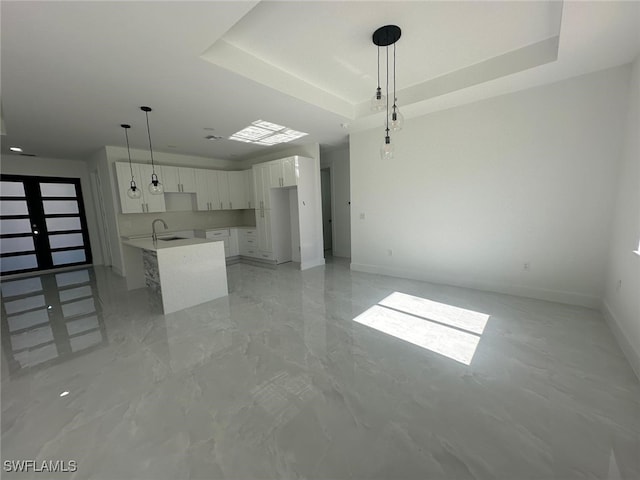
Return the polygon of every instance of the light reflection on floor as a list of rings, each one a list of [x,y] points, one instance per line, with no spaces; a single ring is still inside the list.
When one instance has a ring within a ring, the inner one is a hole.
[[[384,333],[445,356],[466,365],[470,365],[490,315],[398,292],[394,292],[358,316],[354,320]]]
[[[0,289],[2,293],[2,334],[3,348],[6,353],[10,374],[16,374],[28,368],[41,367],[82,353],[107,342],[106,331],[102,319],[92,270],[84,268],[76,270],[2,282]]]

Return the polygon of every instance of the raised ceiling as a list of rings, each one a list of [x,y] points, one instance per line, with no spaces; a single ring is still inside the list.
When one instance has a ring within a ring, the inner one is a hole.
[[[383,118],[370,112],[367,105],[376,87],[376,50],[370,36],[379,25],[399,24],[404,32],[397,46],[398,103],[409,117],[630,62],[640,51],[640,6],[639,2],[270,2],[7,2],[1,2],[1,67],[3,118],[6,135],[2,137],[2,154],[7,154],[9,145],[21,145],[26,152],[49,157],[83,159],[103,145],[124,145],[121,123],[132,123],[131,146],[146,149],[144,115],[137,107],[149,104],[154,110],[150,116],[153,144],[157,150],[226,159],[240,159],[279,147],[262,147],[226,139],[258,118],[310,133],[294,143],[317,142],[324,146],[345,143],[349,132],[340,126],[346,122],[354,130],[379,126]],[[204,138],[211,134],[224,138],[213,141]]]

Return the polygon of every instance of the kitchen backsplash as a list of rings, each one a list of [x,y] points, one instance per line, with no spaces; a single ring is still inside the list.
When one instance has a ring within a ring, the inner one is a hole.
[[[121,236],[127,236],[145,234],[151,234],[151,224],[154,219],[159,218],[164,219],[168,226],[170,231],[198,229],[203,229],[232,226],[255,226],[255,210],[223,210],[221,211],[205,211],[201,212],[193,211],[168,212],[154,213],[118,214],[118,219]]]

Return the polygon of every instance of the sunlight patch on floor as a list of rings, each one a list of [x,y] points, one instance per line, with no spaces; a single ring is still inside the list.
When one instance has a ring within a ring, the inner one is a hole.
[[[445,356],[466,365],[470,365],[483,332],[489,319],[489,315],[397,292],[390,295],[355,318],[355,321],[402,340]]]

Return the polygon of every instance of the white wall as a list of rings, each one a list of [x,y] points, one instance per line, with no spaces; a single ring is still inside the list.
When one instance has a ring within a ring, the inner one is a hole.
[[[640,378],[640,256],[634,253],[640,241],[640,56],[633,63],[630,86],[627,121],[620,168],[617,183],[617,196],[614,211],[603,307],[605,316],[636,373]]]
[[[333,239],[333,256],[350,258],[351,254],[351,221],[350,188],[350,171],[349,146],[345,145],[344,147],[328,150],[321,151],[321,168],[330,167],[331,175],[332,199],[331,197],[332,209]]]
[[[408,277],[595,307],[599,306],[603,291],[609,236],[608,232],[615,193],[617,166],[624,127],[630,69],[627,65],[409,120],[402,131],[392,136],[396,149],[395,160],[383,163],[378,154],[383,135],[383,128],[351,134],[350,142],[352,218],[352,269]],[[522,269],[525,262],[530,264],[530,271]]]
[[[89,171],[86,163],[82,161],[37,157],[30,157],[15,155],[3,155],[1,168],[2,174],[61,177],[66,178],[79,178],[80,181],[92,255],[94,265],[98,265],[103,263],[102,253],[96,218],[96,211],[89,176]]]

